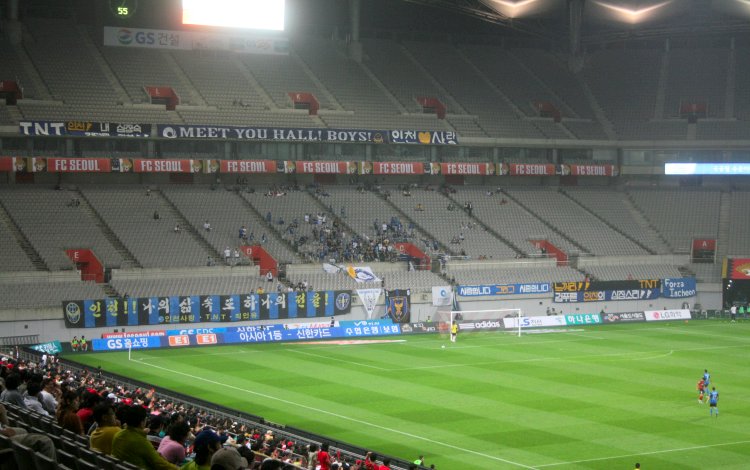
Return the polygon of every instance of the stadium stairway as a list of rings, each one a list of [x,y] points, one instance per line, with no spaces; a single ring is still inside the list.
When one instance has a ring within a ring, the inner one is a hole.
[[[182,89],[187,89],[189,94],[190,104],[197,106],[208,106],[208,104],[197,88],[193,84],[189,77],[179,65],[171,54],[167,51],[160,51],[164,61],[164,64],[174,70],[180,81],[180,85]]]
[[[211,245],[208,240],[204,237],[203,232],[198,230],[195,226],[191,224],[188,220],[180,211],[173,201],[171,200],[159,190],[153,191],[152,192],[155,196],[160,197],[165,201],[175,219],[179,219],[179,224],[183,231],[191,235],[214,259],[218,260],[222,259],[223,254]]]
[[[27,255],[35,268],[40,271],[47,271],[50,269],[43,260],[39,253],[34,249],[32,245],[10,216],[0,200],[0,222],[5,224],[13,235],[16,241]]]
[[[491,234],[495,237],[514,250],[518,254],[527,253],[528,250],[524,250],[517,246],[512,242],[504,237],[499,233],[495,230],[486,224],[485,224],[483,220],[473,215],[468,218],[474,221],[487,232]],[[462,202],[453,197],[446,195],[446,198],[454,203],[458,208],[462,208]]]
[[[123,103],[132,103],[124,87],[99,51],[94,44],[84,26],[78,24],[77,28],[81,41],[91,57],[98,67],[115,93],[117,101]]]
[[[118,268],[142,268],[142,266],[135,256],[130,252],[110,227],[106,223],[90,203],[85,194],[78,190],[75,191],[76,196],[81,202],[81,209],[89,214],[92,220],[94,220],[97,226],[104,236],[117,251],[123,261],[123,265]]]
[[[247,198],[239,196],[241,203],[246,206],[249,210],[255,214],[257,218],[257,222],[261,224],[266,230],[267,236],[276,238],[275,239],[280,243],[286,246],[290,250],[298,256],[302,257],[294,245],[282,237],[273,224],[267,222],[264,214],[250,202]]]
[[[580,202],[575,198],[570,196],[562,187],[558,192],[567,198],[597,219],[598,219],[613,231],[621,235],[640,247],[648,253],[653,255],[657,253],[652,249],[645,245],[639,240],[636,239],[624,232],[597,213],[591,210]]]
[[[627,204],[635,218],[642,221],[643,225],[651,229],[660,239],[666,246],[668,246],[671,252],[674,252],[674,246],[670,242],[656,227],[645,215],[635,202],[630,194],[630,193],[625,192],[625,197],[624,201],[627,201]]]
[[[503,189],[501,192],[503,196],[514,202],[519,206],[539,220],[554,232],[574,246],[579,249],[580,253],[587,253],[591,251],[583,246],[563,232],[557,227],[553,225],[539,215],[518,199],[514,197],[510,193]],[[571,253],[567,253],[570,257]]]
[[[728,191],[722,191],[720,197],[719,218],[719,222],[717,242],[717,247],[715,255],[715,260],[723,260],[725,256],[730,255],[736,254],[728,252],[731,222],[732,193]]]

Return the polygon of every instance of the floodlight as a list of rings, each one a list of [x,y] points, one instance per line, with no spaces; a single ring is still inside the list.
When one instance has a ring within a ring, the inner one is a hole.
[[[594,2],[598,5],[609,10],[613,15],[616,20],[633,24],[639,23],[652,18],[655,11],[671,3],[674,0],[668,0],[657,4],[646,7],[635,9],[599,1]]]

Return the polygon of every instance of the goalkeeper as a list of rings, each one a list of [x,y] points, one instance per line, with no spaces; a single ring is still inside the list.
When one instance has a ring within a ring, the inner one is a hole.
[[[450,331],[450,338],[451,342],[455,343],[456,341],[457,336],[459,328],[457,322],[454,320],[452,323]]]

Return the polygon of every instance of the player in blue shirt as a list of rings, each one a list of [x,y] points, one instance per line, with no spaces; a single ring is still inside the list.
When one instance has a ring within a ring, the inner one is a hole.
[[[713,416],[715,410],[717,419],[719,414],[718,406],[718,402],[719,392],[712,386],[712,390],[709,394],[710,415]]]
[[[707,370],[708,369],[704,369],[703,380],[707,391],[710,383],[710,375]]]

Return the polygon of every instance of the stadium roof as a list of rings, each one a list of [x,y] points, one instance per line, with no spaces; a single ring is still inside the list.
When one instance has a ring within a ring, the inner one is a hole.
[[[423,31],[430,32],[494,34],[533,37],[556,41],[567,37],[569,30],[569,4],[578,0],[362,0],[362,29]],[[694,36],[750,32],[750,0],[580,0],[583,7],[581,31],[583,44],[626,39],[670,37],[689,35]]]

